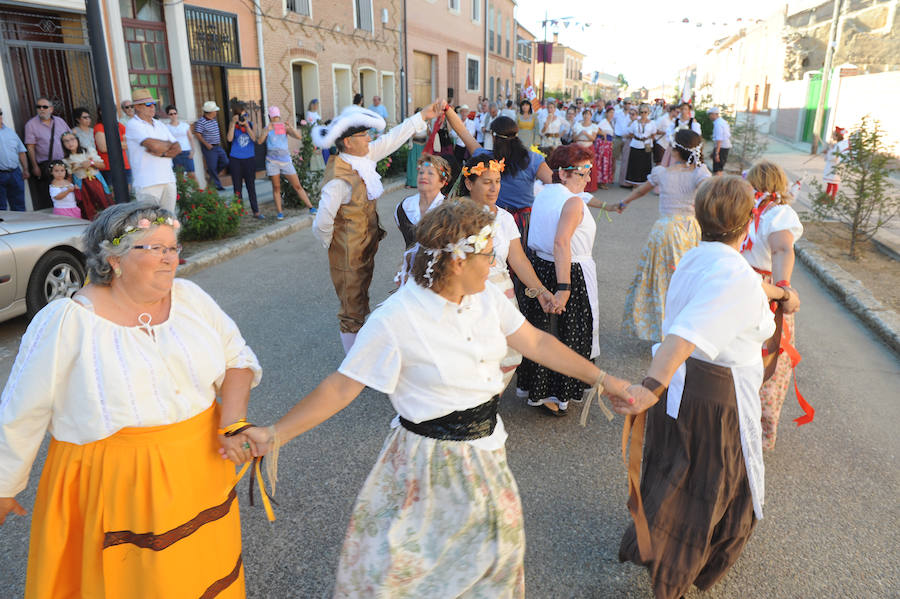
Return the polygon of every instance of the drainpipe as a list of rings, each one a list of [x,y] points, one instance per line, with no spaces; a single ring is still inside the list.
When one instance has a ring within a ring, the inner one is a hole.
[[[266,78],[266,70],[264,54],[264,47],[262,33],[262,16],[260,0],[254,0],[254,7],[259,64],[260,66],[261,82],[262,105],[263,116],[267,115],[268,104]]]
[[[482,80],[482,87],[485,96],[488,90],[487,83],[488,64],[489,52],[489,42],[488,37],[489,31],[487,19],[488,19],[488,3],[492,0],[484,0],[483,9],[484,38],[484,54]]]

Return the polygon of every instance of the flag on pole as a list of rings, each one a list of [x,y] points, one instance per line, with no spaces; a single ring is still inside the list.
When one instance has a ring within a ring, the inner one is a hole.
[[[530,102],[536,98],[536,94],[532,83],[530,79],[530,73],[526,75],[525,84],[523,94],[525,99],[528,99]]]

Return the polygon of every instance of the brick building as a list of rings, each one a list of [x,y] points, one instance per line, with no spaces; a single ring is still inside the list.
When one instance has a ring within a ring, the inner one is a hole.
[[[520,100],[523,96],[526,80],[534,81],[535,65],[535,35],[523,27],[520,23],[516,22],[516,48],[515,77],[515,101]]]
[[[330,119],[351,103],[354,93],[363,94],[365,107],[371,105],[373,96],[380,96],[392,122],[399,120],[399,77],[401,69],[400,38],[402,18],[402,0],[343,0],[337,3],[315,0],[262,0],[263,53],[265,61],[268,102],[292,113],[299,119],[304,115],[311,99],[319,99],[319,112],[324,119]]]
[[[513,99],[515,91],[514,85],[515,79],[514,75],[516,46],[514,12],[515,5],[514,0],[493,0],[488,3],[487,28],[487,73],[486,97],[493,101],[500,99],[504,102],[508,99]]]

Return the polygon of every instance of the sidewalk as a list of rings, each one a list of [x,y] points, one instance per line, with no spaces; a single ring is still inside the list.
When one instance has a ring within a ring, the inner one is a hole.
[[[821,181],[824,168],[824,154],[810,155],[810,144],[806,143],[793,144],[777,138],[766,135],[769,145],[763,157],[772,161],[783,167],[791,182],[799,180],[803,182],[801,192],[795,202],[795,207],[798,212],[812,212],[811,195],[813,190],[808,182],[812,180]],[[874,239],[875,243],[883,252],[900,261],[900,221],[894,220],[879,230]],[[891,178],[896,188],[900,188],[900,173],[895,173]]]

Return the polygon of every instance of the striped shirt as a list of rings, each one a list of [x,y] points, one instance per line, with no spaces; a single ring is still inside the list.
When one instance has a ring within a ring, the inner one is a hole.
[[[208,144],[217,145],[221,143],[221,136],[218,121],[214,119],[209,119],[204,116],[199,119],[195,124],[195,132],[200,135]]]

